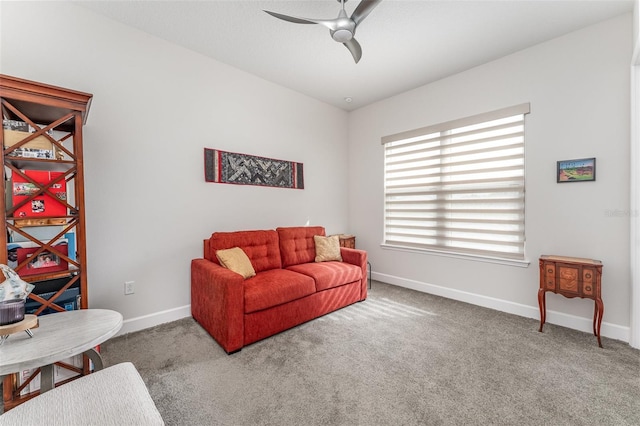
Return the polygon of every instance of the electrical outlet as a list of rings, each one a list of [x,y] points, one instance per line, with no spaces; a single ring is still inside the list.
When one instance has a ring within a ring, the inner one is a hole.
[[[135,282],[133,281],[128,281],[124,283],[124,294],[127,295],[134,294],[135,292],[135,288],[134,286]]]

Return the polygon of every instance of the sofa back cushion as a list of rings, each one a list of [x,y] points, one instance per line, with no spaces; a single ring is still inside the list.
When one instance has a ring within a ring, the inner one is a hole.
[[[235,247],[240,247],[249,258],[256,273],[266,270],[281,268],[282,266],[278,241],[278,233],[274,230],[255,230],[253,231],[221,232],[214,232],[210,239],[205,241],[205,246],[204,257],[209,260],[219,265],[220,263],[216,256],[217,250],[229,249]]]
[[[318,235],[325,236],[325,231],[324,227],[318,226],[312,227],[280,227],[276,229],[279,237],[280,253],[283,267],[305,263],[314,262],[316,254],[315,248],[314,235]]]

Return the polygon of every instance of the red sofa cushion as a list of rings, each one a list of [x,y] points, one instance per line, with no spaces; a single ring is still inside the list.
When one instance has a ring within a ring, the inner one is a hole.
[[[314,262],[316,254],[315,249],[314,235],[318,235],[325,236],[325,231],[324,227],[316,226],[314,227],[280,227],[276,228],[279,238],[280,253],[283,267],[305,263]]]
[[[240,247],[248,256],[256,273],[262,271],[282,268],[277,232],[273,230],[256,230],[254,231],[220,232],[215,232],[207,242],[208,248],[205,252],[207,259],[219,265],[220,263],[216,256],[216,251],[236,247]]]
[[[308,276],[283,269],[274,269],[272,270],[264,271],[257,275],[244,281],[244,312],[247,314],[280,305],[309,295],[315,293],[315,284],[313,278]]]
[[[310,263],[289,266],[287,269],[296,272],[312,277],[315,282],[316,290],[320,291],[357,281],[362,278],[362,269],[357,266],[343,262],[333,261],[328,262]]]

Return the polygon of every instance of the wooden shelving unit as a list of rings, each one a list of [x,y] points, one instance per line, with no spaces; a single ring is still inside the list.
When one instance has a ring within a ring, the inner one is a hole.
[[[92,98],[90,94],[0,74],[0,98],[3,120],[27,123],[28,131],[4,130],[0,133],[1,160],[3,165],[5,197],[0,197],[0,211],[4,212],[0,237],[0,247],[8,247],[0,251],[0,263],[9,264],[25,280],[36,285],[29,299],[41,304],[33,314],[38,315],[46,310],[64,311],[65,307],[58,304],[66,289],[79,288],[80,302],[78,308],[87,309],[87,289],[85,235],[83,151],[83,126],[86,121]],[[37,392],[20,396],[25,384],[19,385],[18,376],[14,374],[5,378],[3,385],[3,401],[5,411],[34,396]],[[18,259],[9,259],[8,243],[20,245]],[[83,368],[69,366],[70,370],[88,373],[89,362],[85,359]],[[38,172],[51,172],[48,179],[37,178],[33,175],[48,176]],[[38,296],[44,292],[55,293],[47,299]],[[52,156],[46,151],[50,146]]]

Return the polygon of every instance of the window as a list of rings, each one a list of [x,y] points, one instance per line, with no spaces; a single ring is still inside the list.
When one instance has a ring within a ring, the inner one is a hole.
[[[385,202],[384,245],[408,249],[427,250],[454,254],[520,261],[524,260],[524,215],[525,197],[524,174],[524,117],[529,111],[529,103],[382,138],[385,155]]]

